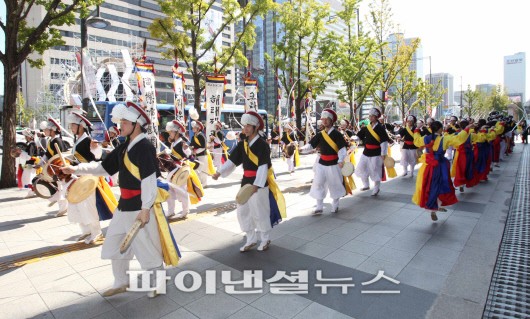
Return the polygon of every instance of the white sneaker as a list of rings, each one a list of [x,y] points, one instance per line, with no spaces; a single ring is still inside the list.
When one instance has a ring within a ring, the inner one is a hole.
[[[374,188],[372,193],[371,196],[377,196],[380,191],[381,190],[377,187],[375,188]]]
[[[245,252],[249,251],[254,248],[257,244],[258,243],[246,243],[245,245],[240,248],[240,252]]]
[[[90,245],[88,244],[93,244],[103,239],[103,235],[102,233],[98,233],[100,234],[92,235],[89,237],[85,238],[85,244]]]
[[[67,214],[67,210],[64,210],[57,212],[55,216],[56,217],[61,217],[66,215]]]
[[[171,218],[172,220],[185,219],[187,218],[188,212],[181,212],[177,214],[176,214]]]
[[[269,240],[265,242],[261,242],[258,248],[256,249],[259,251],[265,251],[269,249],[271,241]]]

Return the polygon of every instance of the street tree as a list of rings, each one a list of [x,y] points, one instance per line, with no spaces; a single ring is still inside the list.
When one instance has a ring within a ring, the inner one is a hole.
[[[374,54],[378,47],[374,40],[361,32],[360,20],[358,8],[359,0],[344,0],[342,3],[343,10],[338,12],[336,18],[345,27],[346,35],[341,35],[337,34],[333,31],[324,39],[322,49],[323,56],[327,60],[330,67],[332,79],[341,83],[341,88],[336,91],[338,95],[339,100],[348,102],[350,109],[350,113],[349,120],[357,130],[358,118],[358,110],[364,99],[375,81],[369,81],[374,78],[376,72]]]
[[[418,78],[418,86],[417,93],[418,91],[417,99],[418,103],[415,107],[420,115],[421,115],[426,119],[427,117],[431,117],[435,106],[440,105],[443,100],[443,96],[446,92],[442,85],[441,80],[436,83],[430,83]]]
[[[421,79],[417,78],[416,71],[410,68],[411,57],[416,49],[416,46],[411,46],[404,44],[399,47],[400,53],[397,58],[402,60],[398,63],[404,63],[406,67],[400,67],[396,77],[395,82],[392,88],[393,93],[392,97],[393,101],[393,105],[398,107],[403,122],[412,109],[414,109],[420,104],[421,100],[418,99],[419,91],[422,87],[420,84]]]
[[[0,26],[5,35],[4,51],[0,51],[0,61],[4,67],[4,103],[2,129],[3,127],[4,149],[15,148],[15,133],[18,84],[21,65],[27,60],[31,66],[39,68],[44,65],[44,61],[40,57],[48,48],[65,44],[57,27],[75,24],[76,13],[82,16],[87,16],[92,5],[100,4],[103,0],[71,0],[66,2],[58,0],[5,0],[6,10],[6,19],[1,21]],[[16,186],[15,161],[8,153],[4,151],[2,161],[0,189]],[[39,12],[43,12],[43,17],[34,23],[28,18],[29,12]],[[36,53],[35,58],[31,53]]]
[[[201,94],[205,87],[204,76],[217,70],[220,75],[235,64],[240,65],[249,65],[244,53],[245,46],[250,48],[254,45],[256,36],[254,22],[257,17],[264,15],[275,6],[273,0],[258,0],[246,3],[242,3],[236,0],[183,0],[175,1],[159,0],[159,4],[165,17],[155,19],[148,29],[153,37],[161,41],[158,46],[163,49],[162,55],[168,59],[177,59],[185,63],[187,71],[192,76],[194,95],[194,106],[200,113]],[[229,46],[222,42],[222,32],[239,24],[234,40]],[[215,16],[222,9],[222,17]]]
[[[301,105],[308,88],[312,89],[315,96],[322,90],[329,75],[325,68],[326,59],[318,59],[322,40],[325,35],[325,22],[329,20],[329,4],[320,4],[314,0],[295,0],[282,3],[277,9],[274,15],[274,20],[280,24],[280,33],[282,37],[273,46],[274,56],[266,55],[267,59],[274,69],[278,71],[278,79],[286,90],[291,90],[295,98],[287,97],[295,106],[296,126],[301,129]]]
[[[479,113],[478,108],[480,104],[481,96],[480,92],[475,90],[472,90],[470,85],[468,85],[468,87],[463,97],[464,104],[462,113],[468,117],[473,117],[475,113]]]

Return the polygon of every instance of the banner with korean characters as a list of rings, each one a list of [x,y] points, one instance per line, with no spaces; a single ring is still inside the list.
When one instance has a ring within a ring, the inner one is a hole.
[[[205,125],[206,129],[206,136],[210,136],[213,130],[215,132],[215,122],[220,121],[221,111],[223,106],[225,83],[225,75],[216,75],[214,76],[206,76],[205,97],[206,123]]]
[[[245,112],[252,111],[257,112],[258,106],[257,91],[258,89],[257,84],[257,80],[254,80],[249,78],[245,78],[244,88],[245,106]]]
[[[138,93],[140,104],[144,109],[151,121],[147,128],[147,137],[152,143],[158,151],[160,146],[158,142],[158,121],[156,105],[155,79],[154,70],[154,65],[151,63],[141,61],[137,61],[135,64],[135,72],[137,80],[139,93]]]
[[[172,69],[173,84],[174,92],[175,119],[184,122],[184,97],[183,93],[184,83],[184,77],[183,72],[178,72],[178,65],[176,62]]]

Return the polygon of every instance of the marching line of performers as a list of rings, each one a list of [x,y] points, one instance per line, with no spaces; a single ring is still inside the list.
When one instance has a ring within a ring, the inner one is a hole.
[[[103,296],[125,292],[128,284],[127,272],[130,261],[135,255],[143,270],[155,270],[178,264],[180,253],[167,220],[186,218],[190,205],[198,203],[203,195],[208,176],[216,179],[228,176],[241,164],[243,171],[240,190],[236,198],[238,223],[246,236],[246,241],[239,251],[246,252],[255,248],[259,251],[267,251],[271,245],[270,235],[272,228],[286,218],[286,204],[272,168],[270,146],[263,134],[264,124],[260,115],[251,111],[244,114],[241,120],[243,130],[234,149],[227,155],[221,123],[216,123],[216,129],[209,140],[214,146],[210,153],[202,122],[195,120],[191,124],[195,135],[190,141],[186,136],[186,124],[174,119],[166,125],[170,143],[165,151],[157,154],[156,150],[146,137],[146,127],[151,122],[144,110],[133,102],[116,105],[111,114],[113,122],[120,125],[120,130],[112,129],[126,139],[121,145],[116,139],[108,142],[105,148],[90,138],[91,124],[80,110],[72,112],[67,119],[69,129],[76,136],[71,156],[63,156],[64,146],[59,135],[61,127],[55,119],[50,118],[45,124],[44,131],[48,138],[43,156],[30,165],[34,169],[42,169],[34,190],[44,194],[43,186],[56,189],[46,198],[59,204],[59,214],[66,210],[70,222],[79,224],[81,231],[80,239],[90,244],[102,239],[100,220],[111,219],[102,248],[102,258],[111,260],[115,283]],[[407,117],[406,127],[394,134],[389,134],[387,126],[380,122],[381,113],[376,107],[369,111],[369,123],[355,132],[349,129],[347,121],[341,121],[339,129],[334,127],[338,115],[331,109],[323,109],[321,117],[320,128],[305,145],[292,151],[292,161],[287,163],[289,172],[293,172],[297,161],[294,154],[319,151],[314,166],[314,176],[309,195],[316,200],[315,216],[323,213],[323,204],[328,192],[332,202],[332,213],[339,213],[339,200],[357,189],[352,177],[353,172],[362,182],[361,192],[370,189],[370,178],[373,183],[372,196],[379,196],[382,181],[396,176],[390,151],[391,138],[403,142],[404,175],[413,174],[416,163],[422,164],[418,172],[413,202],[431,212],[431,219],[437,220],[436,212],[457,202],[454,187],[472,187],[486,179],[492,165],[498,165],[502,155],[511,153],[513,122],[493,112],[488,120],[451,122],[444,128],[441,122],[429,118],[425,126],[413,116]],[[121,243],[135,223],[141,223],[141,229],[125,252],[120,252]],[[120,198],[116,200],[105,177],[112,176],[119,182]],[[362,141],[364,148],[354,171],[356,145],[351,140]],[[285,136],[280,139],[285,147],[297,142],[286,126]],[[176,200],[181,203],[182,211],[176,214]],[[168,210],[164,213],[161,204],[168,201]],[[156,297],[157,291],[153,290],[147,296]],[[447,153],[452,147],[456,155]],[[449,157],[454,158],[451,170]]]

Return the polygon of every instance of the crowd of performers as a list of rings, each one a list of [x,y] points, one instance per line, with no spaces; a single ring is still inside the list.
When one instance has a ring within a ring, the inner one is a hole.
[[[270,235],[272,228],[286,217],[286,203],[276,180],[271,161],[271,154],[284,152],[288,173],[294,174],[300,153],[318,152],[313,168],[314,176],[309,195],[316,200],[315,216],[323,213],[325,198],[330,194],[332,213],[339,213],[339,200],[357,189],[352,177],[353,170],[362,183],[361,191],[369,190],[372,179],[372,196],[378,196],[381,191],[381,182],[396,176],[390,150],[393,142],[402,143],[401,163],[404,169],[403,176],[413,177],[416,163],[421,164],[412,201],[429,212],[433,221],[437,220],[436,212],[457,202],[455,187],[462,191],[487,180],[490,170],[512,152],[515,124],[511,118],[492,111],[488,119],[452,119],[447,125],[430,118],[425,123],[410,114],[403,128],[396,129],[381,121],[381,113],[376,107],[369,111],[369,123],[354,131],[347,120],[338,121],[336,112],[324,108],[316,131],[305,145],[301,146],[293,126],[285,124],[283,136],[274,131],[269,138],[263,136],[264,122],[260,115],[251,111],[244,114],[241,119],[242,129],[235,147],[228,154],[221,123],[216,123],[214,133],[206,138],[201,121],[192,121],[193,137],[188,139],[185,123],[173,119],[165,128],[169,135],[165,151],[158,153],[146,136],[146,128],[150,121],[143,109],[132,101],[116,106],[112,111],[112,121],[121,127],[109,127],[106,142],[94,142],[90,136],[92,124],[80,110],[71,112],[67,118],[68,128],[76,139],[70,154],[62,154],[66,151],[60,135],[63,128],[52,117],[40,125],[46,137],[40,140],[31,130],[23,131],[28,143],[27,149],[17,153],[22,164],[21,182],[32,190],[43,195],[48,188],[50,205],[59,205],[57,216],[67,215],[70,222],[80,224],[80,239],[89,245],[103,239],[100,220],[111,219],[102,248],[102,258],[111,260],[115,284],[103,295],[108,296],[127,291],[129,262],[135,255],[144,270],[154,270],[177,264],[180,254],[167,220],[187,218],[191,205],[200,202],[209,178],[228,177],[240,164],[243,169],[240,192],[245,199],[237,204],[237,218],[241,229],[246,235],[246,241],[239,251],[246,252],[255,248],[259,251],[267,251],[271,245]],[[121,243],[136,222],[142,227],[126,251],[120,251]],[[364,146],[359,162],[355,162],[355,153],[360,142]],[[118,201],[109,187],[119,183],[120,196]],[[147,294],[151,297],[157,296],[156,289]],[[162,202],[167,202],[168,210],[162,210]],[[124,138],[124,143],[119,142],[118,135]],[[177,213],[177,201],[182,209]]]

